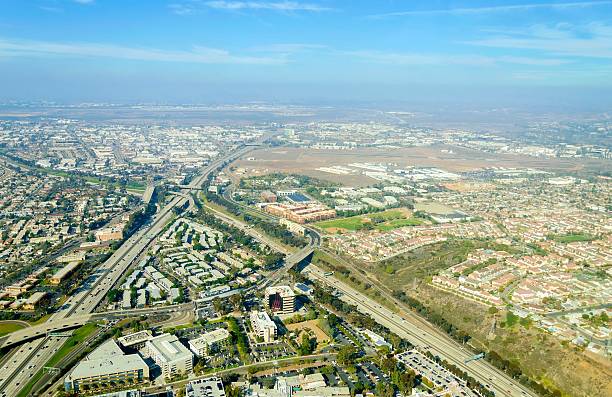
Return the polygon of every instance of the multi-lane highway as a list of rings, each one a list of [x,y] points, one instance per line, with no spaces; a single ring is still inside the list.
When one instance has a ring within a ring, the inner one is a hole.
[[[60,310],[56,312],[49,318],[48,323],[63,321],[67,318],[92,313],[133,262],[141,255],[161,231],[173,215],[174,208],[184,206],[189,200],[184,197],[176,197],[155,215],[152,221],[135,233],[116,250],[85,282],[76,293],[67,300]],[[27,342],[8,354],[0,368],[0,397],[16,396],[34,374],[41,370],[47,361],[64,343],[65,339],[40,334],[40,338]],[[244,147],[231,152],[208,165],[188,186],[190,190],[199,189],[209,174],[227,162],[239,157],[250,151],[254,147]],[[31,339],[32,335],[23,339]]]
[[[327,275],[323,270],[310,263],[304,273],[314,282],[326,285],[340,292],[342,300],[354,305],[362,312],[369,315],[379,323],[387,327],[393,332],[409,341],[416,346],[426,349],[450,362],[465,371],[495,392],[496,396],[513,397],[529,396],[536,397],[534,393],[485,361],[472,361],[466,364],[466,360],[473,356],[472,352],[467,350],[432,326],[424,327],[423,322],[417,322],[411,318],[394,312],[376,302],[370,298],[342,282],[331,275]]]

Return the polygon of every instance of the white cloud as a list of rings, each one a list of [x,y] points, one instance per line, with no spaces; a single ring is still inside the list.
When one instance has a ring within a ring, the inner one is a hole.
[[[225,50],[198,46],[194,46],[191,50],[169,50],[150,48],[131,47],[96,43],[59,43],[39,41],[13,40],[0,38],[0,52],[6,56],[63,56],[109,58],[131,60],[192,63],[215,64],[283,64],[289,62],[283,53],[276,56],[246,56],[233,54]]]
[[[314,12],[325,11],[329,11],[330,8],[320,6],[316,4],[298,2],[296,1],[231,1],[218,0],[214,1],[206,1],[204,4],[208,7],[216,9],[231,10],[256,10],[289,11],[309,11]]]
[[[460,15],[463,14],[481,14],[520,11],[525,11],[537,9],[566,9],[594,7],[608,5],[612,5],[612,1],[603,0],[601,1],[567,2],[553,3],[537,3],[521,4],[498,6],[472,7],[439,9],[403,11],[380,14],[370,15],[373,18],[378,18],[408,16],[437,15],[454,14]]]
[[[359,51],[349,51],[344,54],[368,61],[382,63],[400,65],[457,65],[480,66],[489,66],[497,64],[513,64],[537,66],[556,66],[570,63],[570,61],[562,59],[538,58],[506,56],[462,55],[438,54],[406,53],[398,53],[364,50]]]
[[[540,25],[536,25],[523,32],[511,32],[501,33],[488,38],[465,42],[468,44],[487,47],[539,51],[555,56],[587,57],[596,58],[612,58],[612,26],[599,23],[592,23],[587,25],[579,26],[564,24],[552,27]]]

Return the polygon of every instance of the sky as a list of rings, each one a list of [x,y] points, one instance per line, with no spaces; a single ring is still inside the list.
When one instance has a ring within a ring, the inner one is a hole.
[[[567,102],[612,105],[612,1],[514,0],[499,1],[381,0],[53,0],[0,0],[0,100],[25,100],[188,103],[268,101],[291,102],[409,101],[502,104]]]

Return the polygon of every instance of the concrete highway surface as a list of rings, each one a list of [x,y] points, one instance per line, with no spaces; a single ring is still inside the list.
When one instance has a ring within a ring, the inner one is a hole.
[[[357,307],[359,311],[369,315],[375,320],[414,345],[428,350],[455,365],[472,376],[483,384],[488,385],[491,390],[495,392],[496,396],[513,397],[527,396],[532,397],[537,397],[537,395],[515,380],[511,378],[485,361],[472,361],[466,364],[464,361],[472,357],[474,353],[461,347],[457,342],[442,334],[432,325],[425,327],[422,322],[416,322],[412,319],[394,312],[390,310],[332,276],[326,276],[323,270],[311,264],[303,272],[314,282],[326,285],[342,293],[340,299]]]

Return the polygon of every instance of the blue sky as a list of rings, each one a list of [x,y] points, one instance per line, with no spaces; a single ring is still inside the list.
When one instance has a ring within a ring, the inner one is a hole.
[[[530,92],[544,100],[564,95],[607,99],[612,92],[612,1],[575,1],[509,0],[505,1],[333,0],[141,0],[0,0],[0,99],[23,99],[193,102],[267,100],[299,101],[304,100],[416,100],[420,97],[488,98],[501,101],[505,95],[521,98]]]

